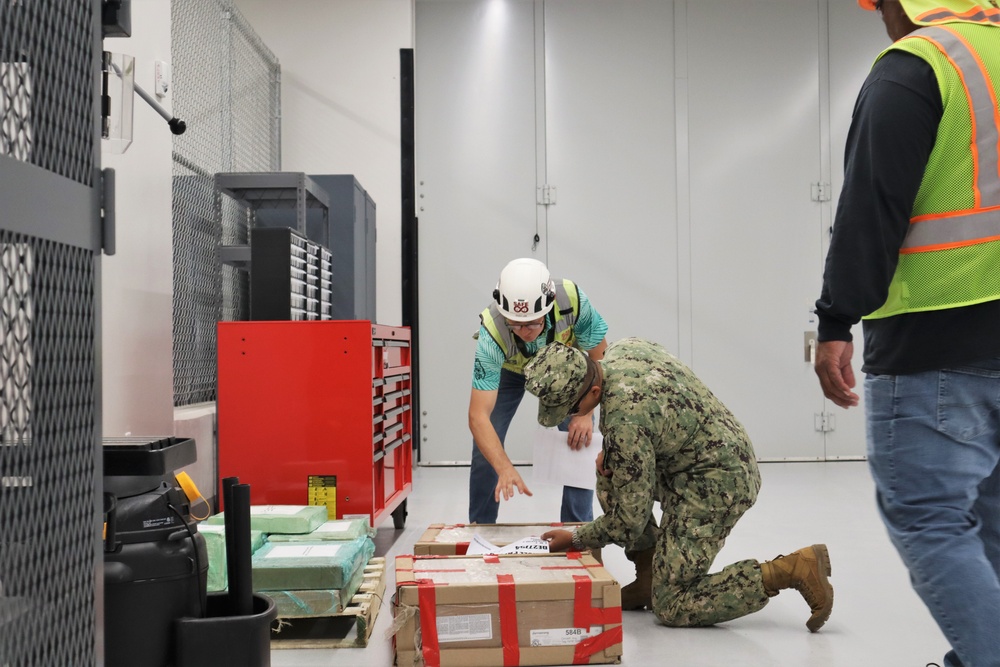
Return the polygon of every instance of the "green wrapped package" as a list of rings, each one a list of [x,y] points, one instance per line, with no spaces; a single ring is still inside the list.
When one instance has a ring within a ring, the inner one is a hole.
[[[273,542],[310,541],[339,541],[352,540],[363,536],[374,537],[374,531],[370,528],[368,517],[362,518],[334,520],[326,521],[315,530],[306,534],[296,534],[274,535],[268,540]]]
[[[208,555],[209,565],[207,580],[207,592],[215,592],[227,590],[228,582],[227,556],[224,525],[216,525],[203,522],[198,527],[198,532],[204,536]],[[250,530],[251,553],[255,552],[265,544],[265,534],[258,530]]]
[[[282,505],[256,505],[250,507],[250,522],[252,530],[259,530],[268,534],[297,534],[310,533],[328,520],[327,509],[325,505],[308,505],[304,506]],[[205,523],[214,524],[224,524],[224,512],[208,517]]]
[[[374,553],[374,544],[368,536],[349,541],[337,541],[268,543],[252,556],[253,586],[254,591],[270,591],[344,589],[358,569],[362,569]]]
[[[277,616],[284,618],[318,616],[339,614],[349,605],[351,600],[364,581],[365,571],[365,566],[361,565],[357,570],[346,587],[342,589],[318,590],[303,590],[267,591],[266,595],[276,602]]]

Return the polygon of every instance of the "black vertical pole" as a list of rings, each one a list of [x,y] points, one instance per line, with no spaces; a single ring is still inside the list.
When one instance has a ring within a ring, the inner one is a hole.
[[[234,534],[232,542],[235,551],[226,553],[233,564],[230,571],[236,576],[228,580],[229,599],[233,616],[251,615],[253,611],[250,524],[250,513],[251,501],[249,484],[235,484],[232,488],[232,505],[226,505],[225,516],[232,517],[231,527]],[[227,526],[227,536],[231,526]]]
[[[414,80],[414,49],[400,49],[401,165],[401,206],[402,324],[411,329],[411,408],[412,432],[416,461],[420,459],[419,362],[418,273],[418,220],[416,212],[415,177]]]
[[[233,489],[239,482],[238,477],[227,477],[222,480],[222,494],[221,498],[224,515],[227,579],[230,595],[226,598],[229,606],[228,615],[234,615],[234,603],[231,594],[232,589],[231,583],[238,579],[236,555],[238,551],[235,523],[235,506],[233,496]]]

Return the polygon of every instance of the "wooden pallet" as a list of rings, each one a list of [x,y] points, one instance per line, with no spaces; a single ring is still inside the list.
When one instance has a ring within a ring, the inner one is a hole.
[[[346,608],[340,613],[328,615],[287,618],[279,617],[271,632],[271,647],[275,649],[328,648],[362,648],[367,646],[385,593],[386,583],[386,569],[384,556],[371,559],[365,567],[363,583]]]

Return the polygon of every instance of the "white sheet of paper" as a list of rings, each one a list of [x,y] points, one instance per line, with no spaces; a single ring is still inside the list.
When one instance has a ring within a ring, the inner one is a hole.
[[[477,533],[475,533],[472,538],[466,551],[467,555],[495,554],[498,547],[482,537]]]
[[[536,429],[533,452],[533,474],[535,483],[549,483],[595,490],[596,480],[596,459],[602,448],[603,436],[595,430],[590,445],[579,450],[572,450],[567,443],[567,433],[554,428],[540,428]]]
[[[467,555],[498,554],[550,553],[548,542],[538,537],[525,537],[503,547],[496,546],[476,533],[470,542],[467,551]]]

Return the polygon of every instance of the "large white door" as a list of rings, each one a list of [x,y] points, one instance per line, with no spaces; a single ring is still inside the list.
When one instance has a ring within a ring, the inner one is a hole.
[[[731,21],[732,3],[687,3],[689,156],[692,295],[692,367],[745,424],[760,458],[824,458],[824,435],[814,428],[814,415],[822,412],[823,398],[805,351],[804,332],[809,330],[810,308],[819,291],[822,260],[822,204],[811,199],[811,183],[821,181],[819,74],[819,22],[817,2],[769,2],[742,4],[739,21]]]
[[[829,224],[824,220],[823,255],[825,259],[829,243],[832,220],[843,182],[844,149],[855,100],[877,54],[891,43],[881,21],[870,12],[858,11],[854,3],[844,3],[831,0],[829,4],[829,63],[831,172],[834,197]],[[857,380],[856,392],[862,397],[861,406],[846,411],[825,400],[824,410],[833,416],[834,428],[826,434],[826,458],[831,459],[857,457],[865,453],[865,436],[863,376],[860,371],[863,351],[863,338],[860,324],[853,329],[855,341],[854,369]]]

